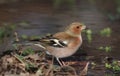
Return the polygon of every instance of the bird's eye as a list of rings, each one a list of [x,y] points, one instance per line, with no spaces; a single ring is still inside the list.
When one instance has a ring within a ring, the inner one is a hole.
[[[78,26],[75,28],[79,29],[81,27]]]

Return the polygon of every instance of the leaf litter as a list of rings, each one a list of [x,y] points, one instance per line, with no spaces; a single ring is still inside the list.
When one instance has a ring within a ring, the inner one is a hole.
[[[20,76],[64,76],[62,75],[69,76],[78,76],[79,74],[78,75],[75,68],[74,67],[70,66],[69,66],[70,64],[74,65],[75,62],[69,62],[69,64],[68,66],[64,66],[62,67],[58,65],[54,64],[54,59],[50,59],[50,56],[46,55],[47,54],[43,51],[37,50],[35,50],[29,47],[25,48],[24,47],[20,45],[16,45],[17,50],[13,50],[11,51],[9,50],[2,54],[4,55],[1,55],[0,64],[1,68],[0,66],[0,75],[8,76],[12,75],[10,76],[17,76],[15,75]],[[64,62],[67,63],[68,63],[68,62]]]

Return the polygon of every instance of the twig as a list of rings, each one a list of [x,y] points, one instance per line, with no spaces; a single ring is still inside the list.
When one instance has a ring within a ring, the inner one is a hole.
[[[87,75],[88,67],[88,66],[90,62],[87,62],[87,63],[84,69],[81,71],[80,76],[84,76]]]
[[[50,66],[48,70],[45,75],[46,76],[48,76],[51,71],[51,75],[49,76],[53,76],[53,70],[51,69],[53,69],[54,57],[53,55],[52,57],[52,64],[50,64]]]
[[[71,69],[72,71],[73,69],[74,75],[74,76],[78,76],[75,69],[71,66],[65,65],[66,66],[62,66],[61,69],[67,67]]]
[[[12,54],[13,58],[14,57],[23,64],[25,65],[25,63],[19,58],[15,55]]]
[[[15,37],[15,41],[19,42],[20,41],[18,37],[18,33],[16,32],[14,32]]]

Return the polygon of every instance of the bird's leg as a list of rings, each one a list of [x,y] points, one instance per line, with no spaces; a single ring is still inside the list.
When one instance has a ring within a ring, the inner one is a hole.
[[[60,61],[59,58],[56,58],[56,59],[60,65],[60,66],[64,66],[63,65]]]
[[[61,60],[62,65],[65,66],[66,64],[65,65],[64,61]]]
[[[65,63],[64,62],[59,60],[59,58],[56,58],[56,59],[60,65],[61,66],[65,66]]]

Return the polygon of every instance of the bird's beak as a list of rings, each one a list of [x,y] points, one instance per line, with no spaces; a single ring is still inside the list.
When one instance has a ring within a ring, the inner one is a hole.
[[[82,26],[81,30],[82,28],[82,30],[86,29],[86,28],[85,24],[84,26]]]

